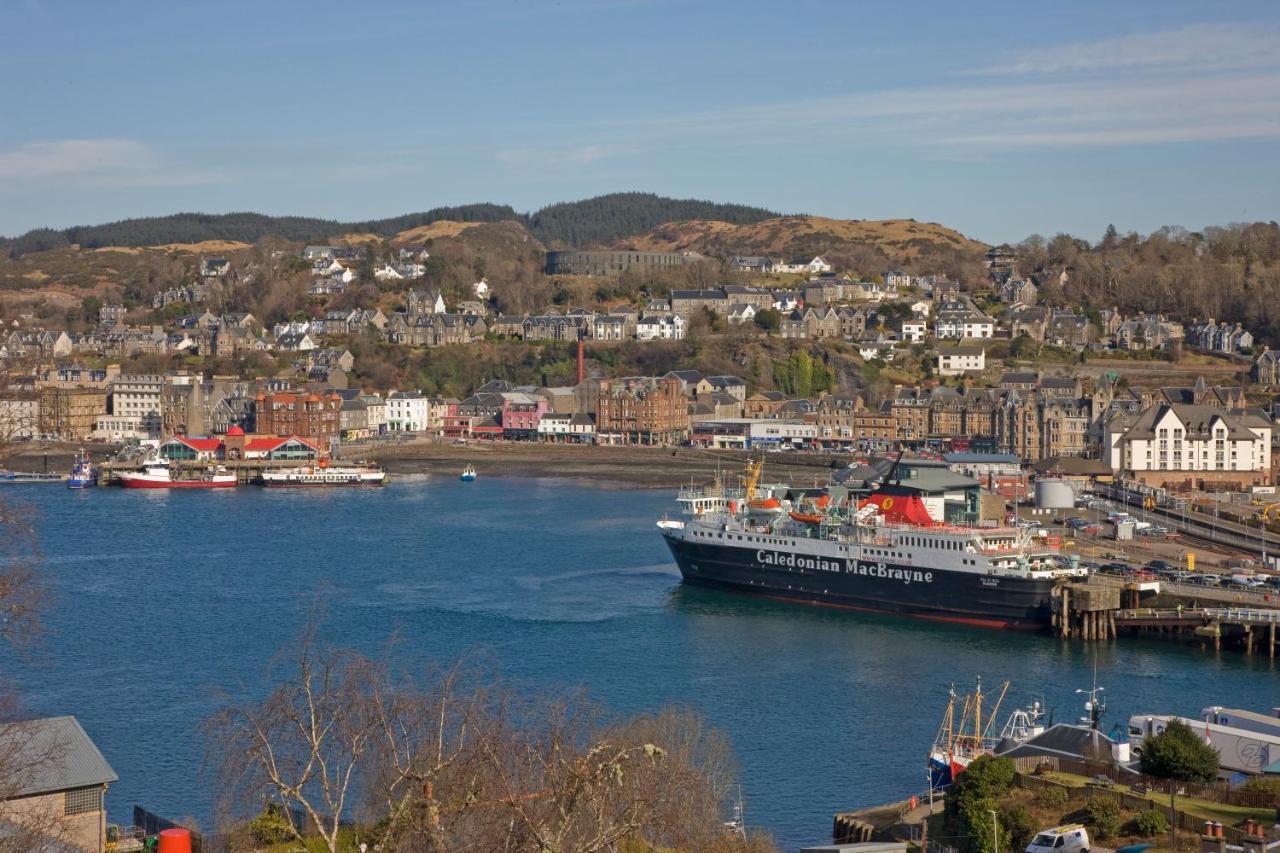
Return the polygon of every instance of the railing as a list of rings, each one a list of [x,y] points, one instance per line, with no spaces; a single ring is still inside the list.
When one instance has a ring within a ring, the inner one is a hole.
[[[1280,624],[1280,610],[1229,608],[1207,608],[1199,611],[1209,618],[1237,622]]]

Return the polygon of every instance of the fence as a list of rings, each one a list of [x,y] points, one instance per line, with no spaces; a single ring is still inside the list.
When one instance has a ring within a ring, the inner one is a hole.
[[[163,830],[173,828],[179,828],[181,825],[148,811],[139,805],[135,805],[133,812],[133,824],[141,829],[146,836],[156,835]],[[204,853],[205,849],[204,839],[198,832],[191,830],[192,853]]]
[[[1175,795],[1191,797],[1225,805],[1264,809],[1277,805],[1275,796],[1269,793],[1232,789],[1225,783],[1201,784],[1186,782],[1177,782],[1133,773],[1106,762],[1096,762],[1064,758],[1031,756],[1014,759],[1016,769],[1025,773],[1033,773],[1043,765],[1054,771],[1089,777],[1105,776],[1112,781],[1124,784],[1142,786],[1151,791],[1168,795],[1171,787],[1175,788]]]

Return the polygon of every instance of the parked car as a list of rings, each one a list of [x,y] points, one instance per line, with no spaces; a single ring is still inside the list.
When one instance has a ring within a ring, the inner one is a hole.
[[[1212,587],[1221,585],[1222,579],[1219,575],[1213,574],[1200,574],[1195,577],[1194,582],[1199,585]]]
[[[1025,849],[1025,853],[1088,853],[1090,845],[1087,829],[1082,824],[1068,824],[1044,830],[1037,834]]]
[[[1167,561],[1162,559],[1152,559],[1147,563],[1147,568],[1158,573],[1162,573],[1166,571],[1174,570],[1176,567]]]

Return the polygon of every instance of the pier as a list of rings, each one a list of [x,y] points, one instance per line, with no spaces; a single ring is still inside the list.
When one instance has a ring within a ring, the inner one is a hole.
[[[1111,617],[1115,626],[1139,633],[1153,633],[1211,640],[1215,650],[1221,649],[1224,638],[1238,642],[1247,655],[1265,653],[1271,659],[1276,658],[1278,625],[1280,625],[1280,610],[1245,608],[1201,608],[1191,609],[1179,608],[1141,608],[1116,611]]]

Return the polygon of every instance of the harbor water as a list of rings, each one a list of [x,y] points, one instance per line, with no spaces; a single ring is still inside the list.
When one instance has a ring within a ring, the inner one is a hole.
[[[675,703],[696,709],[731,736],[740,762],[747,823],[770,830],[786,850],[828,838],[832,812],[910,795],[925,787],[925,760],[952,682],[963,692],[981,674],[989,688],[1006,679],[1014,682],[1004,710],[1039,697],[1062,721],[1076,718],[1095,667],[1109,703],[1104,728],[1146,711],[1193,714],[1210,703],[1268,711],[1280,695],[1280,678],[1269,660],[1129,638],[1094,646],[1029,635],[782,604],[684,587],[653,522],[676,506],[669,492],[594,487],[547,479],[483,478],[470,484],[445,475],[399,479],[384,489],[159,491],[26,489],[5,494],[32,507],[53,599],[41,645],[23,656],[5,652],[0,667],[36,715],[75,714],[121,777],[108,793],[109,820],[128,823],[134,803],[173,818],[192,816],[209,825],[212,782],[201,774],[200,724],[227,698],[262,695],[271,659],[295,637],[320,598],[327,608],[325,639],[380,654],[394,633],[396,665],[409,668],[481,651],[509,678],[537,687],[584,686],[610,709],[628,713]]]

